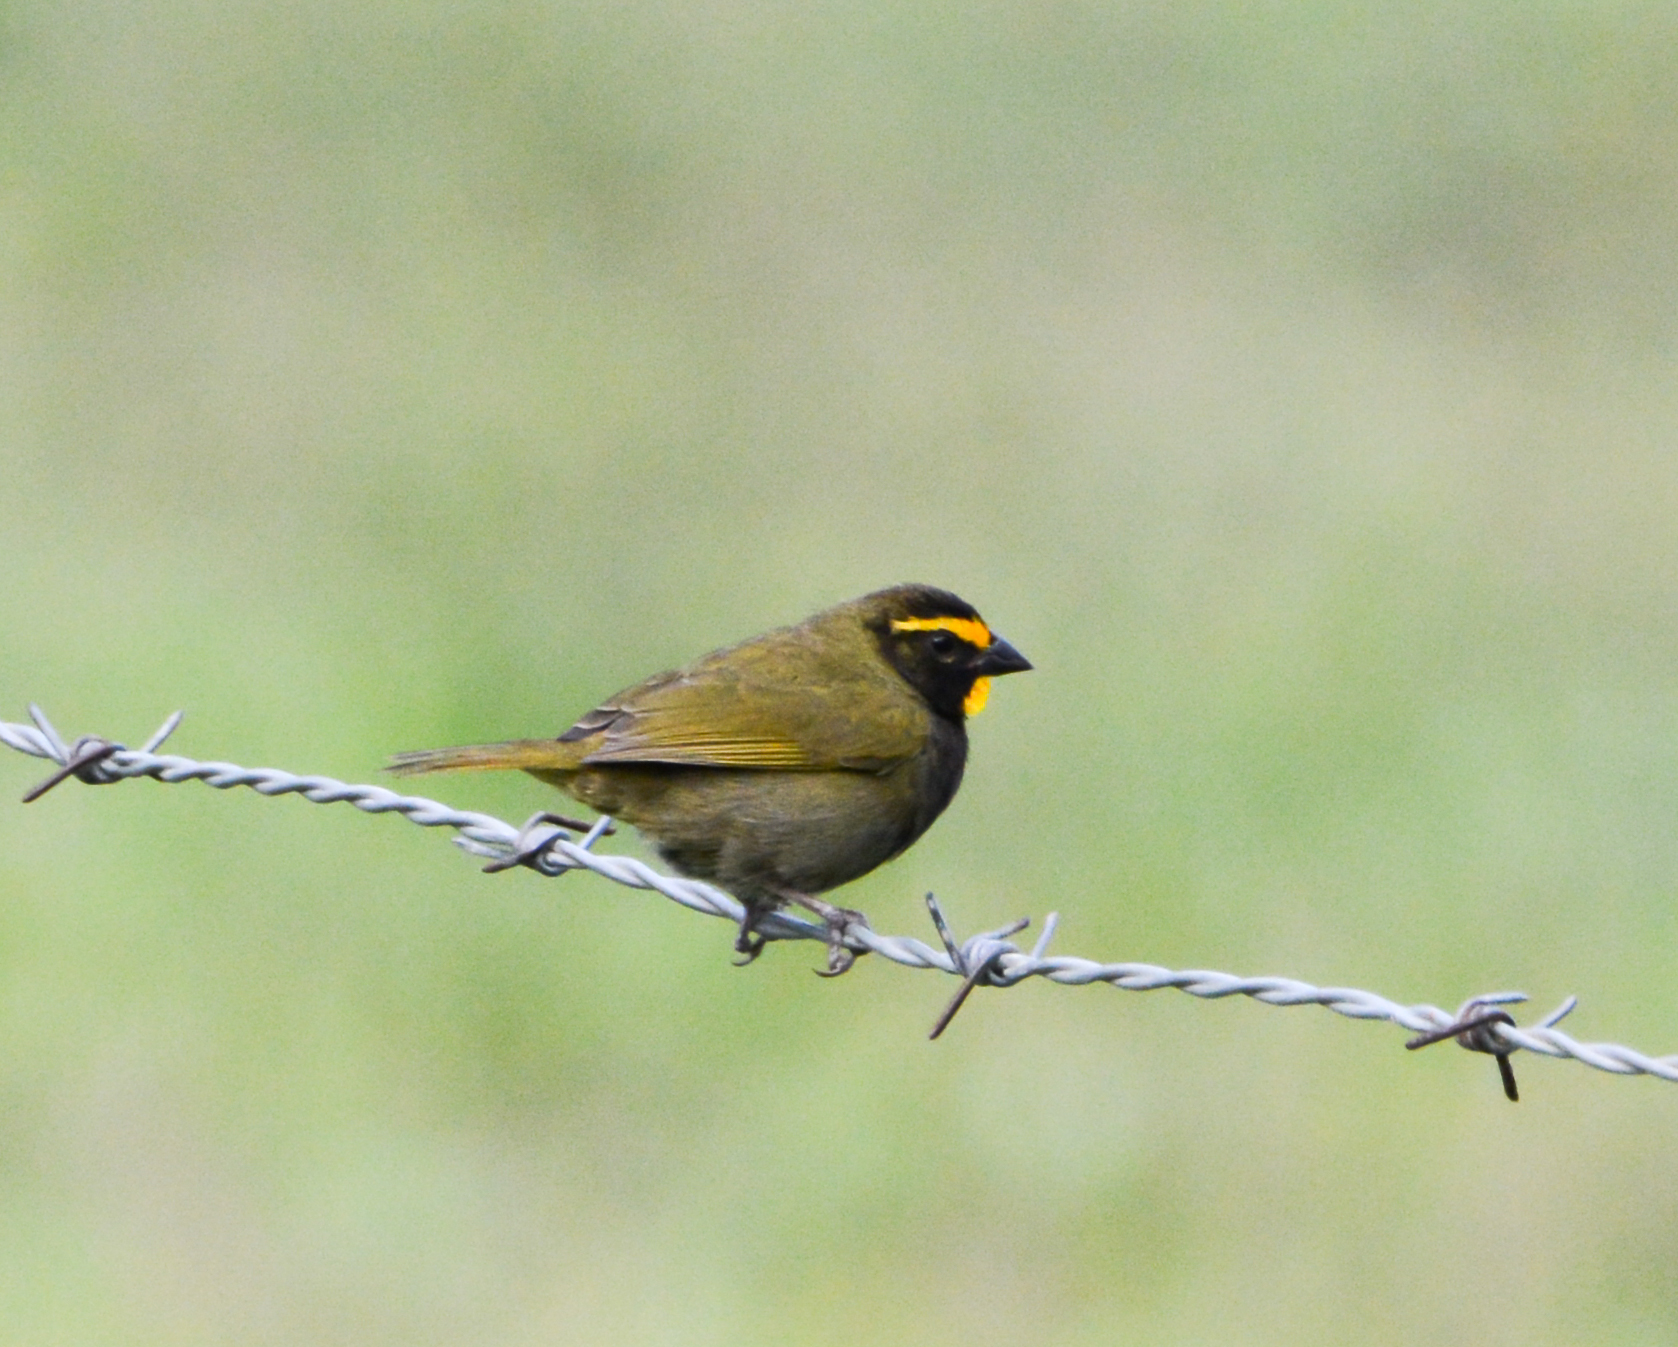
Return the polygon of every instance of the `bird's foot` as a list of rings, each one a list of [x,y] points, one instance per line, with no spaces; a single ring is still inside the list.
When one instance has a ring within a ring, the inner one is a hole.
[[[755,962],[767,944],[767,940],[761,936],[748,936],[743,934],[737,938],[735,945],[736,952],[743,956],[732,961],[736,967],[743,967]]]
[[[755,962],[767,944],[766,938],[756,933],[755,927],[757,922],[764,914],[764,910],[747,904],[742,914],[734,947],[736,952],[744,957],[733,960],[734,966],[743,967]]]
[[[858,951],[853,950],[844,942],[853,927],[869,928],[867,918],[859,911],[841,907],[809,895],[790,893],[785,897],[820,917],[826,926],[827,942],[827,970],[814,970],[822,977],[836,977],[848,971],[856,961]]]

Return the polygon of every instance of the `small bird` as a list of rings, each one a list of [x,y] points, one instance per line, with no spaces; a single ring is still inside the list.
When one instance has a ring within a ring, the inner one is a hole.
[[[790,903],[815,912],[827,926],[829,977],[847,971],[855,956],[843,943],[846,927],[866,919],[818,896],[862,876],[909,848],[949,804],[961,783],[967,755],[966,719],[984,707],[992,678],[1033,667],[1013,646],[990,631],[973,607],[948,591],[911,583],[875,592],[652,677],[610,698],[557,737],[397,754],[389,770],[404,774],[450,769],[523,769],[597,811],[634,824],[677,872],[722,886],[745,905],[735,948],[749,964],[764,948],[755,926],[766,914]]]

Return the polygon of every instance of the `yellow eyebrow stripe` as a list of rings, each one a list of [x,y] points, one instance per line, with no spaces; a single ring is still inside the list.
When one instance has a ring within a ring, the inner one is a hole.
[[[891,628],[894,632],[911,631],[948,631],[979,649],[989,648],[993,641],[993,635],[981,620],[946,616],[944,617],[904,619],[891,621]]]

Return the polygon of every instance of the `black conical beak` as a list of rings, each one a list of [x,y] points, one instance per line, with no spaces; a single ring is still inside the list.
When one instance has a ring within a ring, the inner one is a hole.
[[[999,637],[994,637],[991,644],[981,653],[971,666],[973,672],[982,678],[1032,670],[1033,665],[1007,641]]]

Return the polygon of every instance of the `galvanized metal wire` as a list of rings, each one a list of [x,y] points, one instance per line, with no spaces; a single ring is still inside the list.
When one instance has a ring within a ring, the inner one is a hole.
[[[1050,913],[1030,951],[1009,940],[1026,922],[956,941],[931,896],[928,901],[943,949],[909,936],[890,936],[856,924],[846,930],[844,944],[909,968],[932,969],[964,978],[963,989],[935,1032],[939,1032],[971,985],[1007,987],[1037,976],[1064,985],[1103,983],[1134,992],[1174,988],[1205,1000],[1241,996],[1272,1006],[1317,1005],[1352,1019],[1387,1021],[1418,1035],[1413,1046],[1454,1036],[1463,1047],[1504,1058],[1518,1050],[1573,1060],[1612,1074],[1651,1076],[1678,1083],[1678,1055],[1655,1057],[1618,1044],[1579,1042],[1554,1026],[1577,1006],[1573,997],[1533,1025],[1518,1027],[1507,1013],[1485,1009],[1525,1001],[1518,991],[1471,997],[1455,1014],[1429,1004],[1402,1004],[1357,988],[1321,987],[1286,977],[1244,977],[1208,969],[1175,970],[1140,962],[1112,963],[1047,952],[1059,915]],[[452,827],[458,847],[490,861],[489,870],[522,865],[554,878],[581,868],[631,888],[651,890],[691,910],[739,923],[744,911],[736,898],[704,882],[665,874],[631,857],[596,853],[593,848],[610,824],[604,818],[585,830],[567,827],[539,814],[521,828],[487,815],[373,785],[350,784],[327,777],[157,753],[181,719],[178,711],[137,750],[91,735],[68,745],[37,706],[30,705],[31,725],[0,722],[0,741],[14,750],[56,763],[60,769],[27,796],[32,799],[70,775],[94,785],[147,776],[168,783],[198,780],[219,790],[246,786],[264,795],[297,794],[314,803],[348,803],[368,813],[396,813],[423,827]],[[759,923],[756,931],[770,940],[828,940],[827,929],[786,912],[776,912]]]

